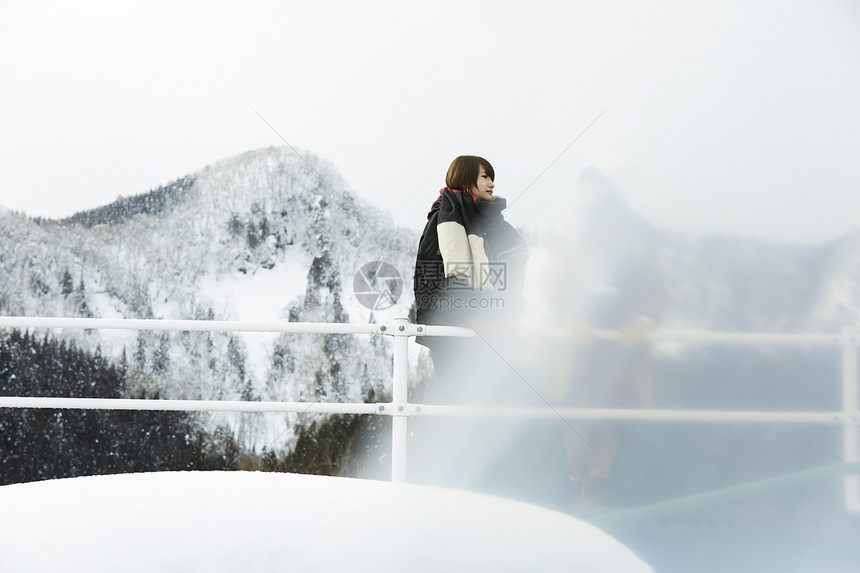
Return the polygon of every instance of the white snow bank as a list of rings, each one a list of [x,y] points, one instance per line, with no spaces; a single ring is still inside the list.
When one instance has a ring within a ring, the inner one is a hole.
[[[569,516],[518,502],[463,492],[385,482],[288,474],[240,472],[175,472],[75,478],[0,487],[0,572],[28,571],[147,572],[158,571],[349,571],[353,572],[526,571],[638,572],[651,570],[628,549],[598,529]]]

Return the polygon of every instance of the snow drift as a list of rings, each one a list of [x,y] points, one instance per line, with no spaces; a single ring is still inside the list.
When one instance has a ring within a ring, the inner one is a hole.
[[[51,570],[100,572],[202,571],[345,571],[383,573],[389,571],[538,571],[643,572],[651,570],[634,553],[600,530],[564,514],[513,501],[450,490],[374,481],[301,475],[240,472],[183,472],[86,477],[0,487],[0,507],[4,508],[0,529],[0,570],[7,573]]]

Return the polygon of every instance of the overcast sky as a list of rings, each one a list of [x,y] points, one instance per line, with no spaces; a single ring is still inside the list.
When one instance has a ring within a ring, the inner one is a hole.
[[[497,194],[513,198],[528,189],[506,215],[515,224],[533,228],[563,223],[575,203],[577,174],[591,163],[604,170],[635,209],[655,225],[690,233],[735,233],[777,241],[821,242],[860,228],[860,5],[854,0],[730,0],[717,2],[604,0],[506,2],[286,1],[94,1],[62,2],[0,0],[0,206],[54,218],[147,190],[240,152],[283,142],[254,112],[259,112],[291,145],[311,151],[335,163],[355,191],[388,209],[400,224],[420,227],[452,158],[460,154],[482,154],[495,165]],[[534,181],[595,117],[609,109],[546,173]]]

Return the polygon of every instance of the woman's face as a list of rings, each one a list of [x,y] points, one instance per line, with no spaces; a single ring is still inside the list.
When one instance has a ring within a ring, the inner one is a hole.
[[[493,193],[494,185],[493,181],[487,174],[484,167],[480,165],[478,178],[476,183],[471,190],[473,195],[477,196],[479,198],[489,201],[493,201],[494,199]]]

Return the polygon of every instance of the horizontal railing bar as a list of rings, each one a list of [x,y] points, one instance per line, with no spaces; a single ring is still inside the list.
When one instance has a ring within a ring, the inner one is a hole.
[[[567,419],[626,420],[634,421],[739,422],[826,424],[837,425],[860,424],[860,417],[842,412],[744,412],[664,409],[659,410],[568,408],[481,406],[455,406],[407,404],[402,410],[396,410],[391,404],[357,403],[227,401],[221,400],[114,399],[98,398],[25,397],[0,397],[0,408],[138,410],[272,412],[413,415],[459,417],[504,417],[526,419],[552,419],[560,417]]]
[[[381,413],[377,404],[367,403],[278,402],[207,400],[116,399],[98,398],[23,397],[0,397],[0,408],[80,409],[110,410],[185,411],[224,411],[247,412],[270,412],[368,414]],[[394,410],[386,407],[386,411]]]
[[[629,409],[513,407],[420,405],[408,404],[402,409],[393,408],[391,404],[357,403],[286,402],[203,400],[122,399],[42,397],[0,397],[0,408],[81,409],[110,410],[271,412],[409,415],[461,417],[500,417],[526,419],[554,419],[559,417],[569,419],[648,421],[694,422],[791,423],[837,425],[860,424],[860,417],[842,412],[745,412],[662,409],[643,410]]]
[[[193,331],[220,331],[343,334],[397,334],[390,331],[380,330],[381,324],[255,321],[197,320],[171,319],[116,319],[60,317],[20,317],[0,316],[0,327],[33,328],[119,329],[134,330]],[[856,336],[841,334],[800,334],[778,333],[714,332],[689,330],[662,330],[642,333],[641,341],[660,342],[669,341],[720,344],[744,343],[751,344],[807,345],[842,346],[852,343],[860,344]],[[418,336],[441,336],[472,337],[477,335],[472,329],[452,326],[430,325],[417,325],[420,329]],[[596,329],[590,333],[597,339],[624,342],[625,338],[620,331]],[[552,336],[563,337],[571,336],[570,332],[560,329],[546,329],[546,333]]]
[[[600,420],[659,421],[682,422],[723,422],[824,424],[835,425],[860,424],[860,416],[847,414],[841,411],[815,412],[731,411],[664,409],[634,409],[515,407],[493,406],[459,406],[422,404],[418,411],[425,416],[476,417],[550,419],[554,418]]]
[[[476,332],[470,328],[450,326],[432,325],[420,325],[424,328],[423,336],[443,336],[466,337],[473,337],[477,336]]]
[[[774,333],[721,332],[690,330],[657,330],[644,332],[633,341],[621,331],[604,329],[586,329],[576,334],[566,329],[551,327],[546,327],[540,332],[551,338],[562,339],[566,338],[588,340],[592,339],[618,342],[625,344],[637,344],[641,342],[679,342],[717,344],[756,344],[812,346],[843,346],[852,344],[860,347],[860,337],[848,334],[808,334]]]
[[[20,317],[0,316],[0,327],[27,328],[60,328],[173,331],[250,332],[265,332],[323,334],[374,334],[405,335],[393,329],[389,330],[383,324],[349,323],[328,323],[252,321],[200,320],[170,319],[120,319],[57,317]],[[461,327],[432,325],[419,325],[420,332],[413,327],[407,335],[469,337],[477,336],[473,330]]]
[[[280,322],[248,321],[145,319],[64,318],[60,317],[4,317],[0,318],[0,327],[37,328],[115,329],[174,331],[228,331],[339,334],[380,334],[378,324],[343,323]]]
[[[695,331],[683,331],[661,330],[649,334],[648,338],[652,341],[672,341],[722,343],[731,344],[735,343],[793,345],[808,345],[841,346],[854,341],[854,337],[838,334],[805,334],[771,333],[719,332]]]
[[[720,344],[765,344],[788,345],[842,346],[854,339],[841,334],[805,334],[771,333],[717,332],[686,330],[659,330],[646,333],[642,335],[642,341],[659,342],[678,342]],[[619,331],[605,330],[596,330],[593,335],[599,339],[623,342],[624,338]]]

